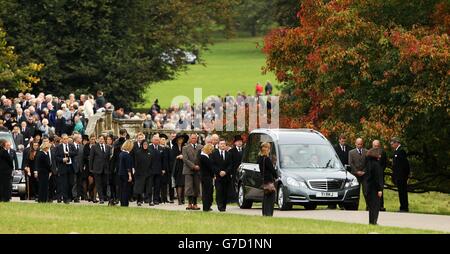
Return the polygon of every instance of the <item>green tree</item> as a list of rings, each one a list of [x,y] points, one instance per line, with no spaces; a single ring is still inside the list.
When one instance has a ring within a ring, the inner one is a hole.
[[[266,70],[275,72],[279,81],[283,82],[280,126],[293,128],[306,127],[318,129],[333,140],[341,133],[345,133],[353,139],[358,136],[364,137],[368,140],[381,139],[386,145],[393,136],[400,136],[409,153],[413,175],[413,179],[409,186],[412,191],[439,191],[450,192],[450,152],[448,144],[450,117],[450,53],[448,32],[450,16],[448,1],[436,2],[432,9],[418,10],[409,5],[407,11],[403,5],[396,5],[397,1],[386,1],[385,5],[374,8],[371,1],[356,0],[330,1],[304,0],[300,12],[300,26],[296,28],[282,28],[272,31],[265,39],[264,51],[267,56]],[[400,13],[408,19],[403,20],[394,13]],[[374,15],[378,15],[377,22],[373,20]],[[414,14],[417,10],[417,17],[414,20]],[[397,25],[397,20],[404,22]]]
[[[185,68],[180,52],[186,50],[191,51],[204,49],[210,42],[210,35],[217,20],[225,20],[228,1],[208,0],[185,1],[181,0],[126,0],[122,1],[102,0],[82,0],[78,1],[58,0],[26,1],[14,0],[5,0],[0,2],[0,19],[8,32],[7,40],[14,45],[21,56],[20,62],[41,62],[45,64],[41,77],[43,83],[38,87],[34,87],[34,92],[43,91],[66,95],[68,91],[80,93],[93,93],[99,89],[103,90],[111,101],[117,105],[129,108],[143,100],[144,90],[150,83],[173,78],[177,72]],[[170,55],[165,61],[161,55]],[[173,57],[177,61],[166,61]]]
[[[264,34],[275,27],[281,26],[285,26],[289,27],[298,26],[298,20],[297,16],[301,1],[302,0],[274,0],[270,1],[248,0],[238,0],[234,5],[234,14],[236,22],[236,30],[247,32],[252,36],[256,36],[259,34]]]
[[[13,46],[9,46],[6,40],[6,33],[0,25],[0,94],[10,96],[15,96],[19,92],[23,92],[30,91],[33,85],[38,84],[40,80],[39,77],[35,76],[43,66],[42,64],[31,63],[26,65],[19,65],[18,60],[19,58],[15,52]]]

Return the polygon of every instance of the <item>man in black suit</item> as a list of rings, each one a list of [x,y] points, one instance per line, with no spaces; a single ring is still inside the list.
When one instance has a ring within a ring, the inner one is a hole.
[[[59,138],[57,141],[54,137],[50,137],[49,140],[51,146],[49,151],[51,160],[51,169],[52,173],[49,180],[49,201],[53,201],[54,199],[58,199],[58,202],[61,202],[62,198],[62,193],[60,184],[56,183],[58,182],[58,169],[56,159],[56,148],[58,144],[59,146]]]
[[[348,160],[349,156],[348,155],[350,150],[354,149],[348,145],[346,141],[347,141],[346,136],[343,134],[342,133],[339,137],[339,142],[338,144],[334,146],[334,148],[340,160],[344,167],[349,164]],[[336,205],[328,205],[328,208],[331,209],[336,209]]]
[[[119,132],[119,138],[113,143],[112,160],[110,172],[111,174],[108,176],[110,177],[109,182],[111,192],[111,196],[109,201],[109,205],[115,205],[118,203],[118,199],[120,196],[119,180],[118,176],[119,168],[119,156],[122,150],[121,149],[122,145],[124,144],[127,139],[127,133],[126,129],[120,129]]]
[[[23,136],[20,132],[20,127],[18,125],[14,125],[12,133],[14,142],[17,148],[20,145],[24,145],[24,140]]]
[[[348,155],[350,150],[354,149],[348,145],[346,141],[347,141],[346,136],[343,134],[342,133],[339,137],[339,144],[335,145],[334,148],[341,162],[344,166],[349,165],[348,159],[349,157]]]
[[[160,201],[160,187],[161,179],[162,175],[166,173],[165,168],[169,167],[167,161],[165,158],[163,149],[160,145],[160,138],[157,134],[152,137],[152,143],[149,147],[149,151],[151,159],[150,170],[150,186],[148,192],[149,202],[149,206],[158,205]]]
[[[380,156],[379,162],[382,172],[382,180],[383,180],[382,184],[384,187],[385,170],[387,166],[387,155],[381,144],[382,143],[378,140],[374,140],[372,143],[372,148],[376,148],[381,150],[381,158]],[[384,195],[381,196],[380,205],[380,211],[386,211],[385,207],[384,206]]]
[[[237,171],[242,161],[243,151],[243,141],[242,137],[239,135],[234,137],[234,146],[233,148],[229,150],[230,155],[232,159],[231,183],[231,185],[229,193],[229,202],[237,202]]]
[[[16,151],[11,147],[11,143],[8,144],[10,144],[7,150],[8,154],[9,154],[13,161],[14,170],[18,170],[19,168],[18,160]]]
[[[394,150],[393,157],[393,168],[392,166],[393,174],[393,182],[397,185],[399,197],[400,205],[400,212],[409,212],[408,198],[407,183],[410,173],[410,167],[409,162],[407,158],[407,153],[401,148],[401,144],[399,138],[393,138],[391,141],[391,146]]]
[[[63,134],[61,137],[61,144],[57,146],[55,151],[56,153],[56,159],[58,170],[58,177],[61,190],[64,203],[68,204],[71,200],[72,195],[72,190],[74,175],[74,159],[77,153],[73,144],[69,144],[69,138],[67,134]]]
[[[0,140],[0,202],[9,202],[11,197],[12,185],[12,173],[14,166],[13,161],[8,151],[10,150],[11,144],[9,141],[4,140]]]
[[[82,143],[82,138],[81,134],[74,134],[73,139],[74,139],[74,143],[73,145],[75,149],[76,154],[74,158],[73,164],[74,170],[74,184],[72,190],[72,194],[75,203],[78,203],[81,197],[85,197],[84,196],[82,185],[82,180],[83,174],[82,176],[83,168],[83,149],[84,147]]]
[[[89,162],[89,169],[94,175],[96,189],[100,200],[100,204],[104,203],[106,196],[104,192],[105,183],[106,183],[105,179],[105,175],[108,170],[109,163],[109,159],[111,154],[111,148],[105,144],[105,136],[98,136],[98,144],[92,147],[90,151]]]
[[[27,123],[26,121],[22,121],[21,123],[20,121],[20,131],[23,137],[24,145],[26,147],[28,146],[30,138],[32,137],[32,135],[30,131],[30,128],[27,127]]]
[[[228,192],[230,187],[231,181],[231,175],[233,163],[230,153],[226,151],[226,141],[221,138],[218,144],[218,149],[213,151],[211,158],[213,162],[213,166],[215,173],[216,181],[215,179],[216,196],[216,200],[218,207],[219,212],[226,212],[226,207],[228,200]]]

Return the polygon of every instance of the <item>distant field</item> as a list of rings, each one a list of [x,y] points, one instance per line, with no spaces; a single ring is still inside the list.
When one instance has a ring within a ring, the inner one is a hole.
[[[283,218],[266,218],[259,216],[252,216],[216,213],[167,211],[153,209],[110,207],[102,206],[51,204],[7,203],[0,203],[0,234],[4,233],[15,234],[60,233],[64,234],[71,233],[102,233],[111,234],[124,233],[135,234],[140,233],[177,234],[242,234],[246,233],[261,234],[298,233],[310,233],[329,234],[348,233],[365,234],[373,232],[389,234],[400,233],[408,234],[413,233],[437,233],[439,232],[403,228],[376,226],[305,219]]]
[[[147,91],[145,95],[146,103],[137,108],[148,109],[152,104],[154,100],[158,98],[161,106],[166,107],[170,105],[173,98],[180,95],[189,97],[193,102],[194,88],[203,88],[203,98],[212,95],[236,95],[237,92],[245,92],[249,94],[254,94],[254,89],[257,82],[261,82],[263,86],[269,79],[274,85],[275,79],[273,74],[263,75],[261,69],[265,63],[265,59],[264,55],[258,47],[257,49],[257,43],[262,43],[262,38],[238,38],[228,40],[222,39],[215,42],[208,51],[202,53],[202,57],[205,61],[206,66],[200,64],[189,66],[189,70],[178,75],[175,80],[152,84]]]

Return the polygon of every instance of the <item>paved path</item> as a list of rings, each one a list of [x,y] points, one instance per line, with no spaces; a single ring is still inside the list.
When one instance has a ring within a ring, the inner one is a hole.
[[[378,224],[382,226],[392,226],[396,227],[420,229],[440,231],[450,233],[450,216],[440,215],[419,214],[409,213],[380,212]],[[364,224],[368,224],[368,212],[364,211],[323,210],[314,210],[314,211],[299,209],[295,209],[297,210],[285,211],[274,210],[274,217],[287,218],[298,218],[324,220],[352,223]],[[236,206],[230,206],[226,208],[228,213],[257,216],[261,216],[261,208],[249,209],[241,209]],[[185,211],[185,207],[171,204],[166,204],[155,207],[151,207],[151,209],[159,209],[177,211]],[[218,210],[213,208],[216,212]]]
[[[378,223],[382,226],[388,226],[439,231],[450,233],[450,216],[442,215],[419,214],[411,213],[380,212]],[[285,211],[274,210],[274,217],[287,218],[297,218],[323,220],[351,223],[368,224],[368,212],[364,211],[323,210],[316,210],[312,211],[299,209],[295,209],[297,210]],[[261,216],[261,208],[249,209],[241,209],[236,206],[227,206],[227,213],[255,216]],[[139,208],[159,209],[173,211],[186,211],[184,206],[179,206],[175,204],[162,204],[154,207],[150,207],[146,204]],[[99,205],[85,202],[82,202],[83,205]],[[15,202],[28,202],[33,203],[33,201],[19,201],[14,199]],[[137,207],[135,203],[131,203],[130,207]],[[214,212],[216,212],[217,208],[213,207]],[[199,211],[191,211],[194,212],[201,212]]]

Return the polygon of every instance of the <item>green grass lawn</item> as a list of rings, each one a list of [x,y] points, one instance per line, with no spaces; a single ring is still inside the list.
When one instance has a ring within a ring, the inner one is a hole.
[[[450,215],[450,196],[449,194],[434,192],[427,193],[423,193],[419,194],[415,193],[408,193],[409,203],[409,208],[410,212],[415,213],[433,214]],[[393,212],[397,212],[400,206],[397,192],[390,190],[385,190],[384,195],[385,207],[388,211]],[[365,210],[365,203],[362,198],[359,206],[360,210]]]
[[[208,51],[202,52],[202,57],[205,61],[206,66],[199,64],[189,66],[189,70],[178,75],[175,80],[152,84],[144,96],[146,103],[138,108],[148,109],[157,97],[162,107],[166,107],[170,106],[172,99],[177,96],[188,96],[193,102],[194,88],[203,88],[203,98],[212,95],[220,95],[224,96],[228,93],[234,96],[238,91],[253,95],[256,83],[259,82],[264,86],[267,80],[271,80],[274,85],[275,79],[273,74],[263,75],[261,69],[265,63],[265,56],[257,46],[257,43],[262,43],[262,38],[239,38],[227,40],[218,38]]]
[[[0,203],[0,233],[97,233],[147,233],[170,234],[174,233],[205,234],[217,233],[222,234],[238,234],[251,233],[255,234],[300,233],[312,233],[329,234],[348,233],[365,234],[374,232],[388,234],[407,233],[440,233],[438,232],[390,227],[386,227],[304,219],[274,218],[216,213],[190,212],[167,211],[150,209],[81,205],[10,203]]]
[[[450,215],[450,196],[449,194],[434,192],[427,193],[418,194],[414,193],[409,193],[409,208],[411,213],[433,214],[444,215]],[[394,191],[390,190],[384,190],[385,200],[385,207],[388,212],[398,212],[399,206],[398,193]],[[361,191],[361,198],[359,206],[359,210],[364,211],[365,209],[365,202]],[[327,209],[327,206],[320,206],[316,209],[321,210]],[[253,206],[256,207],[261,207],[261,204],[258,203]],[[303,207],[301,206],[294,206],[295,210]]]

